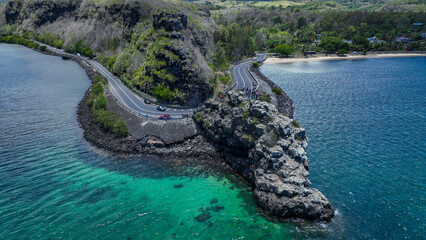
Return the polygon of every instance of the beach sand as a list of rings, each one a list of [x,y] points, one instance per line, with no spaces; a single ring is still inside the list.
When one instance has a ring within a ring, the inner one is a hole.
[[[281,63],[285,63],[304,62],[311,61],[334,60],[362,59],[375,58],[381,58],[404,57],[425,57],[426,53],[384,53],[383,54],[379,54],[357,55],[349,55],[344,57],[340,57],[336,55],[332,55],[328,56],[322,55],[316,56],[304,57],[286,58],[268,57],[264,62],[264,64]]]

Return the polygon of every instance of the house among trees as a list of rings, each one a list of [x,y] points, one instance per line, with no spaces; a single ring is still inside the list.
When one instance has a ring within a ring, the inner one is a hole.
[[[426,38],[426,33],[423,33],[421,34],[422,38]]]
[[[370,43],[377,44],[379,40],[378,41],[377,37],[370,37],[372,38],[367,38],[367,39]]]
[[[415,31],[420,31],[421,29],[424,25],[424,23],[413,23],[410,25],[416,27],[412,30]]]
[[[318,45],[320,42],[320,40],[316,40],[311,44],[314,45]]]
[[[400,43],[405,43],[409,44],[412,43],[412,39],[407,37],[398,37],[400,38],[396,38],[395,41],[395,42]]]

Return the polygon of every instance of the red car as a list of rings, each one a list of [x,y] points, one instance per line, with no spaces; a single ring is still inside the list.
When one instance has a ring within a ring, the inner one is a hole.
[[[160,115],[159,119],[166,120],[171,119],[171,116],[169,114],[165,114],[161,116]]]

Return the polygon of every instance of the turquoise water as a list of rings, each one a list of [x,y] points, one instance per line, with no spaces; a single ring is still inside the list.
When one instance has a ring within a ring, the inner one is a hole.
[[[85,73],[76,63],[41,54],[20,46],[0,44],[0,239],[207,239],[287,239],[301,236],[296,225],[271,222],[264,218],[252,199],[252,193],[245,183],[231,174],[199,167],[170,165],[160,159],[144,157],[115,157],[93,148],[85,142],[76,119],[76,107],[91,83]],[[204,222],[196,221],[197,216],[207,218]]]
[[[425,198],[426,150],[426,57],[410,58],[371,59],[356,61],[320,61],[300,63],[263,65],[261,69],[264,74],[281,86],[294,101],[296,109],[295,117],[306,128],[310,143],[307,150],[310,161],[310,179],[315,187],[321,190],[337,210],[336,223],[329,226],[334,231],[328,238],[359,239],[425,239],[426,203]]]

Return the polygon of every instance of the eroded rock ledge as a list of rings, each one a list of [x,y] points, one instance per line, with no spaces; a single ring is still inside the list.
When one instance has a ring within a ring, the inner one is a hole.
[[[255,202],[269,214],[282,219],[330,220],[335,214],[329,202],[321,192],[313,188],[309,188],[310,183],[308,179],[309,162],[306,155],[307,139],[304,129],[299,126],[297,122],[278,112],[274,105],[258,101],[248,101],[242,92],[231,91],[224,98],[206,103],[202,111],[196,114],[194,118],[198,123],[204,136],[222,147],[221,151],[229,164],[233,167],[234,171],[241,173],[254,187]]]

